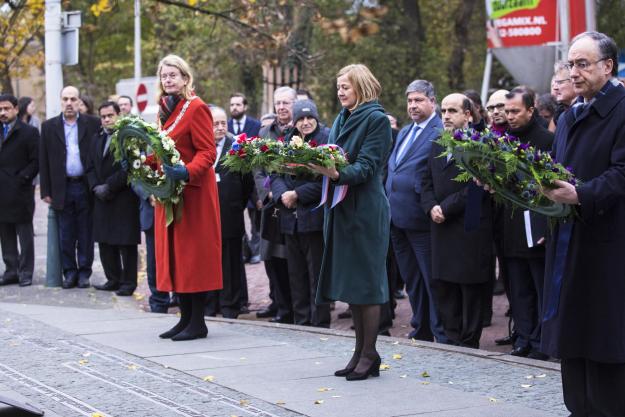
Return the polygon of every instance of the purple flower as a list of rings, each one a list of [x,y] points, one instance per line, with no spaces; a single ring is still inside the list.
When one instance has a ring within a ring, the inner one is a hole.
[[[476,131],[474,131],[471,136],[471,140],[476,141],[480,141],[481,137],[480,138],[480,133]]]
[[[463,132],[460,130],[456,130],[453,135],[453,138],[456,140],[462,140],[463,138]]]
[[[527,143],[520,143],[519,145],[519,149],[522,150],[526,150],[531,146]]]
[[[559,173],[560,171],[557,167],[553,167],[555,168],[552,168],[552,171],[555,173]]]
[[[240,149],[240,145],[236,142],[232,144],[232,150],[237,151]]]
[[[566,166],[566,170],[567,170],[572,173],[573,172],[573,168],[570,166]]]

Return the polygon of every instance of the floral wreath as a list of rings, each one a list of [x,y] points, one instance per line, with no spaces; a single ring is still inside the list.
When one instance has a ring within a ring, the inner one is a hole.
[[[570,168],[557,163],[552,155],[520,141],[513,135],[487,130],[480,132],[473,129],[459,130],[452,132],[444,131],[436,142],[446,149],[441,156],[452,156],[462,172],[454,179],[463,182],[471,181],[474,177],[488,185],[494,192],[494,199],[499,202],[505,202],[524,209],[528,209],[550,217],[568,218],[576,214],[570,205],[552,202],[541,191],[545,188],[555,188],[554,181],[561,180],[577,186],[579,182],[572,173]]]
[[[137,116],[130,115],[120,118],[115,125],[110,147],[117,162],[125,161],[128,165],[128,182],[143,189],[147,193],[153,196],[166,209],[166,224],[170,225],[174,220],[174,210],[176,220],[179,220],[182,213],[183,200],[182,195],[186,183],[182,181],[175,181],[165,175],[160,167],[155,169],[156,161],[166,165],[184,164],[175,146],[175,142],[164,132],[159,132],[157,126],[146,122]]]

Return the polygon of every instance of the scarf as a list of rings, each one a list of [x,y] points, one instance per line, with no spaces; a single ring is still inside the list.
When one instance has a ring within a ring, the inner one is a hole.
[[[166,95],[161,98],[159,102],[159,119],[161,123],[161,126],[164,126],[167,121],[182,98],[178,95]]]

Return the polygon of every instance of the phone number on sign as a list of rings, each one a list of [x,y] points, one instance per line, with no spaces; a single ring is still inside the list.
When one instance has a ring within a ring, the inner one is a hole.
[[[503,29],[498,30],[499,35],[501,38],[508,37],[512,37],[535,36],[540,36],[542,33],[542,28],[538,26],[532,26],[530,27],[518,27]]]

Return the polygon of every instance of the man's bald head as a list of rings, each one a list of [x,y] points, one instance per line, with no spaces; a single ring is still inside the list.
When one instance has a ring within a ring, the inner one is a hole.
[[[492,122],[495,125],[505,125],[507,122],[506,116],[504,111],[506,96],[510,91],[502,89],[494,92],[489,98],[486,107]]]
[[[442,119],[445,130],[450,131],[457,129],[462,129],[468,127],[471,119],[472,111],[472,101],[466,96],[459,93],[452,93],[444,98],[441,103],[441,107]]]
[[[73,86],[65,86],[61,92],[61,106],[63,114],[66,120],[70,122],[76,120],[78,113],[80,102],[79,92],[77,88]]]

